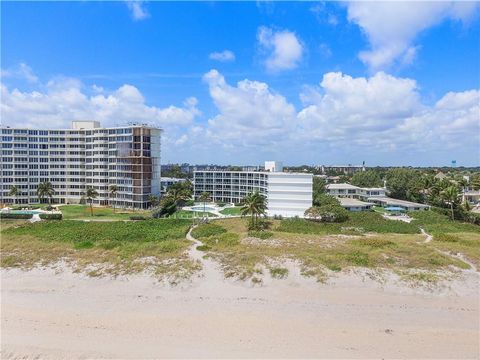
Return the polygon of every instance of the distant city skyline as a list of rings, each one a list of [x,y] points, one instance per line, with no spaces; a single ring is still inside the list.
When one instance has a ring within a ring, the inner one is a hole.
[[[285,165],[318,164],[361,164],[365,160],[367,166],[451,166],[454,159],[457,167],[480,166],[480,127],[479,44],[480,33],[479,2],[376,3],[368,2],[333,3],[221,2],[170,3],[169,2],[47,2],[41,3],[1,2],[1,125],[41,128],[69,128],[71,120],[97,120],[104,126],[122,125],[136,121],[162,127],[162,163],[255,165],[269,159],[283,161]]]

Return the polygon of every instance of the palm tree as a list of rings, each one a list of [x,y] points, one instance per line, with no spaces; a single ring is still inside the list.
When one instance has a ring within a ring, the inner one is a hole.
[[[109,192],[110,196],[114,198],[116,200],[116,196],[117,196],[118,189],[117,185],[113,184],[109,186]],[[115,207],[116,201],[114,201],[113,202],[113,210],[115,213]]]
[[[183,202],[188,200],[192,197],[191,187],[186,182],[184,183],[178,183],[171,185],[168,189],[166,196],[166,198],[170,199],[175,204],[175,208],[180,204],[178,203]],[[175,213],[175,218],[176,216],[176,211]]]
[[[9,196],[14,197],[14,204],[18,203],[17,202],[17,196],[18,196],[20,192],[18,187],[15,185],[14,185],[10,188],[9,195]]]
[[[51,204],[51,200],[53,196],[55,193],[54,189],[51,183],[49,182],[43,182],[38,185],[37,191],[37,195],[41,203],[45,198],[49,198],[49,204]]]
[[[148,198],[148,202],[149,200],[150,205],[152,208],[158,206],[159,202],[159,198],[153,195],[149,195]]]
[[[93,208],[92,204],[93,200],[94,199],[98,196],[98,192],[92,187],[88,187],[86,190],[85,196],[90,205],[91,216],[93,216]]]
[[[242,215],[243,216],[250,214],[253,227],[256,228],[257,224],[258,216],[265,215],[267,206],[266,201],[266,197],[257,191],[247,195],[243,200],[243,205],[241,209]]]
[[[205,216],[206,208],[206,202],[207,202],[211,200],[210,193],[206,192],[202,192],[200,196],[199,195],[199,200],[204,203],[203,204],[204,209],[203,216]]]
[[[466,189],[467,188],[469,184],[468,180],[462,177],[462,178],[457,181],[458,187],[459,185],[462,190],[462,193],[465,193]]]
[[[458,200],[459,193],[457,187],[455,186],[450,186],[441,192],[441,197],[444,202],[448,204],[449,204],[451,211],[451,217],[453,221],[454,219],[454,205]]]

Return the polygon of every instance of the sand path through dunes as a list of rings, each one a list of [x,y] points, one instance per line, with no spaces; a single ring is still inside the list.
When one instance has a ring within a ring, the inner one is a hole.
[[[328,284],[321,284],[301,277],[294,264],[286,280],[265,279],[263,287],[223,279],[216,263],[210,260],[201,259],[201,252],[196,257],[204,263],[204,272],[190,281],[171,288],[147,275],[115,279],[91,278],[65,270],[57,274],[52,269],[16,270],[1,270],[1,358],[69,358],[222,358],[226,357],[285,358],[479,358],[479,326],[478,273],[466,272],[461,280],[452,281],[448,287],[432,292],[402,286],[393,280],[384,285],[357,274],[344,274],[332,279]]]

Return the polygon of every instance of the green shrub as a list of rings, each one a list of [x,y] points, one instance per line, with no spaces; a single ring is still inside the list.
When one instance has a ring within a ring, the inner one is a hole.
[[[213,247],[214,246],[221,246],[226,247],[235,246],[239,244],[239,235],[235,233],[225,232],[227,233],[223,233],[215,235],[202,239],[206,244]]]
[[[272,223],[266,219],[264,218],[257,218],[255,222],[251,217],[248,218],[247,228],[250,232],[251,230],[258,231],[266,230],[270,228]]]
[[[135,221],[145,220],[148,219],[144,216],[138,215],[132,215],[134,216],[130,216],[129,219]]]
[[[228,232],[227,231],[227,230],[221,226],[216,224],[211,223],[209,224],[205,224],[199,225],[199,226],[192,230],[192,235],[193,237],[198,239],[199,238],[209,237],[213,235],[217,235]]]
[[[387,240],[379,238],[368,238],[364,239],[352,240],[351,243],[356,244],[362,246],[367,246],[375,248],[380,248],[389,246],[393,246],[397,245],[394,242]]]
[[[273,279],[274,278],[281,279],[286,277],[288,274],[288,269],[279,267],[275,267],[270,269],[270,273]]]
[[[248,234],[249,236],[261,239],[266,239],[270,238],[274,235],[272,232],[264,231],[249,231]]]
[[[40,218],[44,220],[62,220],[62,215],[61,213],[45,214],[43,213],[39,215]]]
[[[349,219],[349,214],[347,210],[340,206],[335,204],[329,204],[323,205],[318,207],[316,206],[310,208],[305,211],[305,215],[309,220],[323,222],[343,222]]]
[[[459,242],[460,238],[456,235],[452,234],[441,233],[434,236],[434,240],[436,241],[445,242]]]
[[[82,241],[74,242],[74,248],[77,249],[87,249],[91,248],[95,246],[94,242],[89,240],[84,240]]]
[[[197,250],[202,251],[206,251],[211,250],[211,247],[208,245],[200,245],[196,247]]]
[[[357,234],[367,232],[388,233],[411,234],[420,233],[418,225],[413,221],[410,223],[394,220],[388,220],[383,218],[381,214],[374,212],[350,212],[348,220],[343,223],[322,223],[300,219],[286,219],[282,221],[277,229],[278,231],[294,233],[315,234]]]
[[[25,214],[11,213],[1,212],[0,215],[0,219],[31,219],[33,216],[33,214]]]

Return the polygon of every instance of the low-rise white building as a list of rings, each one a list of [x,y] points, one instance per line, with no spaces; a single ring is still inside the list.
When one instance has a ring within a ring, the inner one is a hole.
[[[369,210],[374,205],[383,206],[381,207],[392,206],[401,207],[408,211],[421,210],[425,210],[431,207],[428,205],[418,203],[390,198],[386,194],[386,188],[364,188],[345,183],[339,184],[330,184],[326,185],[326,193],[339,199],[343,208],[347,208],[352,211]],[[359,201],[356,207],[351,200],[355,200]]]
[[[345,197],[343,198],[338,198],[342,207],[349,211],[366,211],[371,209],[374,204],[369,202],[365,202],[357,199]]]
[[[187,181],[187,179],[179,178],[165,177],[161,177],[160,184],[161,189],[161,193],[162,195],[166,193],[169,187],[175,184],[180,183]]]
[[[286,217],[292,217],[296,216],[303,217],[305,210],[312,206],[312,188],[313,178],[312,174],[298,173],[287,173],[276,171],[227,171],[206,170],[202,171],[194,171],[194,195],[197,199],[202,192],[208,192],[214,202],[223,202],[240,203],[246,195],[257,191],[267,197],[267,215],[270,216],[280,215]],[[276,170],[280,168],[278,165],[269,168]]]
[[[378,196],[386,196],[386,188],[364,188],[356,186],[346,183],[340,183],[338,184],[328,184],[326,187],[326,193],[332,196],[343,198],[349,198],[365,200],[369,197]]]

